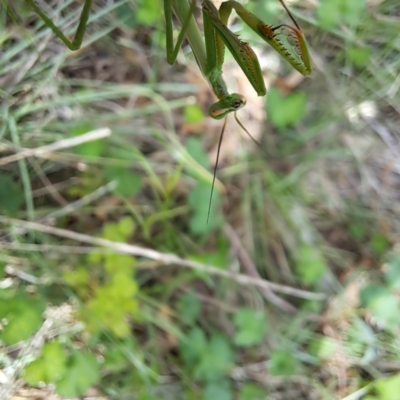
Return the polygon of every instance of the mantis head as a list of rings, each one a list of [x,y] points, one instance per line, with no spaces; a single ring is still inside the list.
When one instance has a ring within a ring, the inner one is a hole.
[[[241,108],[245,106],[247,101],[245,97],[241,94],[233,93],[223,97],[217,102],[211,105],[209,109],[209,114],[212,118],[217,119],[222,119],[229,113],[238,111]]]

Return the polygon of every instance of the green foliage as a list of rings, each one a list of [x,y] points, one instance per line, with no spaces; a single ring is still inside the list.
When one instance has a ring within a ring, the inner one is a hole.
[[[193,325],[196,321],[201,311],[202,303],[193,291],[182,295],[177,305],[177,309],[179,313],[179,317],[181,318],[182,322],[188,325]]]
[[[189,204],[194,211],[189,223],[190,232],[197,235],[205,235],[209,233],[213,230],[221,226],[223,222],[223,219],[221,214],[220,197],[217,190],[214,191],[210,211],[210,216],[207,224],[207,220],[211,189],[209,185],[199,182],[190,193],[188,199]]]
[[[239,396],[239,400],[265,400],[267,395],[266,390],[261,388],[260,387],[253,384],[247,383],[249,384],[246,384],[241,387]]]
[[[337,344],[333,338],[329,337],[320,337],[317,339],[313,340],[309,350],[311,354],[315,356],[318,360],[330,359],[334,355],[337,348]]]
[[[45,309],[45,305],[42,299],[37,295],[29,295],[23,291],[19,291],[16,293],[10,290],[0,292],[0,315],[4,318],[6,322],[0,334],[0,338],[6,345],[11,345],[27,339],[33,335],[40,327],[43,321],[42,316]]]
[[[392,289],[399,289],[400,287],[400,257],[398,256],[393,256],[395,257],[391,258],[387,265],[387,268],[384,274],[385,281],[386,281],[388,286]]]
[[[104,171],[105,175],[107,181],[117,180],[118,186],[114,190],[115,193],[119,195],[124,197],[128,197],[132,196],[140,191],[142,187],[142,180],[140,175],[136,173],[125,167],[111,166],[106,166]]]
[[[82,310],[83,316],[87,319],[88,329],[92,331],[100,331],[107,328],[117,336],[121,337],[125,337],[130,334],[130,328],[129,321],[126,320],[126,314],[133,316],[137,313],[137,301],[135,297],[138,290],[137,284],[133,278],[125,272],[121,271],[113,274],[109,282],[101,286],[96,289],[92,298],[87,304],[84,310]]]
[[[186,122],[189,123],[197,123],[201,122],[204,118],[204,113],[202,109],[198,105],[194,104],[193,105],[189,105],[185,106],[184,111],[184,117]],[[190,139],[189,138],[188,142],[192,140]]]
[[[10,216],[14,216],[24,203],[24,195],[22,190],[19,185],[15,183],[11,175],[3,173],[0,173],[0,213]]]
[[[306,111],[307,97],[305,93],[299,91],[291,93],[287,95],[282,95],[277,87],[271,87],[267,95],[266,102],[266,108],[269,120],[270,120],[271,124],[278,128],[282,129],[297,123],[302,119]]]
[[[326,270],[327,266],[319,248],[314,245],[310,245],[303,243],[300,247],[297,256],[296,271],[300,277],[301,281],[307,284],[312,284],[317,283]]]
[[[349,58],[353,64],[357,67],[364,67],[368,65],[370,60],[370,57],[372,52],[370,48],[366,47],[353,47],[346,50]]]
[[[90,386],[99,382],[100,380],[100,371],[98,362],[93,354],[75,350],[68,359],[67,372],[60,381],[57,382],[56,389],[59,394],[65,397],[75,397],[84,394]]]
[[[400,307],[398,298],[396,294],[391,292],[383,286],[379,285],[369,285],[362,290],[361,295],[362,301],[366,306],[378,319],[382,321],[390,328],[396,327],[400,322]]]
[[[79,155],[86,156],[95,157],[99,157],[103,153],[104,147],[104,139],[98,139],[100,140],[90,141],[82,144],[73,148],[74,152]],[[71,135],[75,137],[86,133],[91,131],[95,129],[95,126],[91,124],[80,124],[71,129]]]
[[[224,379],[217,382],[211,382],[206,385],[203,391],[203,400],[233,400],[232,394],[231,383],[228,379]]]
[[[370,242],[370,246],[373,252],[379,255],[384,253],[384,252],[388,250],[389,246],[389,243],[386,237],[382,234],[378,233],[374,233],[372,237]]]
[[[103,232],[101,236],[102,238],[118,242],[124,242],[128,241],[129,237],[134,233],[135,227],[135,223],[131,217],[127,216],[122,218],[116,223],[110,222],[104,225]],[[132,256],[128,258],[133,259]],[[121,256],[124,257],[129,257],[127,256]]]
[[[74,288],[85,304],[81,306],[80,315],[87,325],[88,330],[92,332],[100,332],[106,328],[118,337],[127,337],[131,330],[129,320],[137,315],[138,306],[136,296],[139,288],[134,276],[136,261],[134,257],[128,255],[112,253],[101,254],[94,253],[87,256],[87,263],[92,266],[100,265],[103,269],[104,276],[102,281],[90,280],[88,269],[80,266],[74,271],[65,271],[63,277],[66,283]],[[131,217],[127,216],[114,223],[109,223],[104,226],[101,237],[113,241],[126,242],[135,230],[135,224]],[[90,286],[93,295],[87,300],[87,294]]]
[[[357,239],[361,239],[365,236],[366,232],[366,228],[364,224],[360,222],[354,221],[352,221],[349,225],[349,233],[352,238]]]
[[[267,328],[267,322],[264,313],[254,310],[250,308],[243,308],[236,313],[234,319],[236,330],[234,340],[236,345],[245,347],[249,347],[253,346],[262,342]]]
[[[68,356],[63,346],[60,342],[55,341],[46,344],[43,346],[41,356],[31,363],[26,366],[24,373],[24,378],[30,385],[36,386],[43,382],[47,384],[59,381],[67,372],[67,364]]]
[[[366,4],[364,0],[351,1],[345,0],[321,0],[319,7],[317,10],[317,16],[320,26],[325,29],[329,30],[343,23],[354,26],[360,21],[364,12]]]
[[[160,7],[159,2],[155,1],[141,1],[136,12],[137,16],[137,20],[140,24],[145,25],[153,26],[160,18]]]
[[[99,382],[100,376],[99,364],[94,355],[80,350],[75,350],[69,355],[65,349],[64,345],[59,342],[54,341],[44,345],[41,355],[39,358],[26,366],[24,372],[24,377],[27,382],[33,386],[37,386],[42,382],[49,384],[50,383],[56,384],[57,393],[66,397],[74,397],[83,395],[90,386]]]
[[[285,349],[275,350],[271,352],[270,357],[269,372],[273,375],[278,375],[289,376],[294,374],[296,370],[297,366],[297,360],[293,356],[291,352]]]
[[[194,378],[202,381],[211,382],[220,381],[229,371],[233,365],[233,355],[232,350],[228,341],[225,337],[219,334],[213,334],[208,341],[204,332],[198,328],[193,328],[188,334],[185,341],[181,343],[181,349],[183,358],[188,367],[192,369]]]
[[[375,382],[374,386],[377,393],[376,395],[370,395],[365,398],[365,400],[393,400],[395,393],[400,393],[400,373],[389,378],[380,379]]]

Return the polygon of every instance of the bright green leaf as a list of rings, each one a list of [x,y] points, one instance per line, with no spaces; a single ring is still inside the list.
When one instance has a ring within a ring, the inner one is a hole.
[[[127,216],[122,218],[118,221],[118,228],[121,233],[125,238],[129,238],[133,233],[135,228],[135,223],[132,218],[133,217]]]
[[[74,153],[84,156],[98,157],[102,154],[104,147],[104,139],[97,139],[99,140],[90,141],[77,146],[73,147]],[[95,129],[95,126],[92,124],[84,124],[75,127],[71,129],[71,135],[74,137],[80,136],[91,131]]]
[[[318,282],[321,277],[327,269],[326,263],[318,247],[316,246],[305,244],[303,243],[300,247],[297,256],[297,260],[296,269],[302,281],[307,284],[312,284]]]
[[[300,91],[291,93],[285,96],[280,93],[279,89],[275,87],[271,87],[268,93],[266,103],[268,117],[272,125],[278,128],[285,128],[299,122],[304,116],[306,109],[306,104],[307,98],[305,93]]]
[[[70,397],[75,397],[83,395],[90,386],[99,382],[100,378],[99,364],[94,355],[80,351],[75,351],[69,360],[68,371],[62,379],[56,383],[56,390],[61,396]]]
[[[234,318],[234,322],[237,330],[236,329],[234,340],[236,345],[246,347],[250,347],[260,343],[263,341],[267,326],[267,322],[264,313],[254,310],[250,308],[243,308],[237,312]]]
[[[39,297],[32,298],[24,293],[20,293],[7,302],[0,303],[0,315],[7,320],[7,322],[0,334],[0,338],[6,345],[11,345],[29,338],[39,329],[43,321],[42,315],[45,309],[45,305]]]
[[[24,378],[30,385],[37,386],[41,381],[47,384],[56,382],[62,378],[66,372],[67,364],[67,355],[61,343],[57,342],[51,342],[44,345],[40,358],[29,364],[24,371]]]
[[[335,27],[341,20],[341,16],[340,7],[335,2],[324,0],[326,1],[321,1],[317,10],[317,16],[319,24],[323,29],[329,30]]]
[[[396,395],[394,396],[395,393],[400,393],[400,374],[398,374],[386,379],[380,379],[376,381],[375,385],[376,389],[380,395],[379,400],[393,400]]]
[[[350,59],[355,66],[360,67],[365,67],[369,62],[371,54],[371,49],[367,47],[357,48],[359,47],[355,47],[347,50],[347,53]]]
[[[204,118],[204,113],[201,107],[197,106],[199,105],[193,104],[195,105],[189,105],[185,106],[184,110],[184,114],[185,120],[188,123],[197,123],[201,122]]]

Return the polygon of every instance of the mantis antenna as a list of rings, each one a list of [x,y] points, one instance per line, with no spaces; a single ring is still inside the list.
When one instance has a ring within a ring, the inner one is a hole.
[[[216,175],[218,164],[221,146],[225,129],[227,121],[227,117],[224,117],[224,122],[222,127],[218,144],[216,162],[214,167],[213,176],[212,186],[211,191],[209,203],[207,219],[207,223],[208,225],[210,215],[212,200]]]

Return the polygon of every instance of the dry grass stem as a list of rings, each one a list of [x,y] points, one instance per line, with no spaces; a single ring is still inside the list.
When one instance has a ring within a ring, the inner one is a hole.
[[[88,142],[97,140],[105,138],[111,135],[112,131],[108,128],[101,128],[96,130],[91,131],[79,136],[69,138],[60,140],[51,144],[31,149],[23,149],[19,152],[15,154],[0,159],[0,166],[6,165],[10,163],[14,162],[30,157],[42,157],[50,153],[51,153],[68,148],[74,147]]]
[[[0,216],[0,222],[6,224],[15,224],[27,230],[33,230],[93,245],[110,248],[119,252],[135,256],[144,257],[159,261],[166,265],[177,265],[198,270],[206,273],[234,280],[238,283],[245,285],[251,285],[262,288],[268,288],[273,291],[309,300],[325,300],[327,295],[323,293],[315,293],[271,282],[258,278],[252,277],[242,274],[234,273],[211,266],[182,258],[172,254],[164,253],[138,246],[125,243],[116,242],[79,233],[68,230],[57,228],[38,223],[19,220],[2,216]]]

